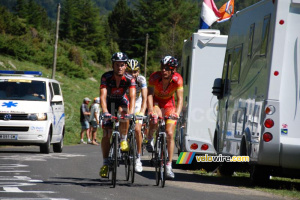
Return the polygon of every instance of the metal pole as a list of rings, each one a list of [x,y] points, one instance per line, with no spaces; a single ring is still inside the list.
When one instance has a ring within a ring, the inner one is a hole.
[[[148,45],[148,41],[149,35],[147,32],[146,37],[145,52],[145,56],[144,71],[144,75],[146,78],[146,71],[147,63],[147,59]]]
[[[56,64],[57,58],[57,47],[58,43],[59,31],[59,27],[60,11],[60,7],[61,7],[59,3],[58,2],[57,11],[57,15],[56,30],[55,44],[54,49],[53,67],[52,74],[52,79],[55,79]]]

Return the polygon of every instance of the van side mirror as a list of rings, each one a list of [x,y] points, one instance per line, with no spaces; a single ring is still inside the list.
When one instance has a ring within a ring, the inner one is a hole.
[[[63,97],[59,95],[54,95],[51,101],[52,102],[54,103],[61,102],[63,101]]]
[[[218,78],[214,80],[214,83],[212,89],[213,89],[212,92],[215,97],[216,95],[218,99],[221,99],[222,97],[222,92],[223,94],[222,87],[222,79],[220,78]]]

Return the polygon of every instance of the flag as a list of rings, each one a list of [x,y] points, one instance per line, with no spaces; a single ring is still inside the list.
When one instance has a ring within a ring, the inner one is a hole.
[[[230,0],[222,6],[219,10],[219,12],[221,16],[217,21],[219,23],[229,20],[234,13],[234,0]]]
[[[204,0],[202,6],[201,12],[200,29],[208,29],[212,24],[218,20],[221,16],[218,9],[217,8],[213,0]]]

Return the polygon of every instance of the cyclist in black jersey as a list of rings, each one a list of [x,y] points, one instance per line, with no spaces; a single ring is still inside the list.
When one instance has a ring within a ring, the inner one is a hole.
[[[136,93],[136,83],[134,78],[129,74],[125,73],[128,58],[126,54],[121,52],[117,52],[111,58],[112,62],[112,66],[113,70],[108,72],[104,73],[101,78],[100,93],[100,99],[102,111],[104,116],[108,117],[112,114],[114,115],[116,111],[123,116],[130,114],[134,114],[135,103]],[[101,168],[99,173],[101,177],[108,177],[108,157],[110,145],[110,139],[112,132],[112,122],[109,120],[104,120],[103,125],[103,136],[101,144],[102,151],[103,157],[103,165]],[[120,123],[121,142],[120,145],[122,151],[128,151],[129,148],[127,140],[127,133],[129,126],[129,120],[122,120]],[[126,95],[127,88],[129,91],[129,96]]]

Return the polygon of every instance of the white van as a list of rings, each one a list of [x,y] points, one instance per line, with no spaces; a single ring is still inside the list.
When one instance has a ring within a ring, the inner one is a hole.
[[[182,66],[182,74],[184,82],[184,100],[181,120],[177,124],[176,137],[175,141],[179,152],[194,152],[197,154],[207,154],[212,155],[216,154],[213,144],[213,139],[216,121],[216,113],[217,99],[211,92],[211,86],[213,83],[215,78],[221,76],[225,54],[227,39],[227,35],[221,35],[219,30],[211,30],[198,30],[198,32],[192,34],[190,39],[184,41],[181,64]]]
[[[263,0],[233,15],[232,22],[226,52],[222,78],[215,81],[213,92],[219,99],[219,106],[216,130],[216,149],[219,154],[234,156],[250,156],[250,176],[253,181],[260,180],[268,180],[270,175],[279,176],[300,177],[300,55],[300,0]],[[220,171],[226,174],[232,174],[235,169],[239,169],[238,163],[224,163]]]
[[[39,145],[41,153],[50,153],[50,144],[53,144],[53,152],[62,152],[63,144],[65,121],[64,105],[63,98],[59,82],[48,78],[36,77],[37,76],[41,76],[41,72],[27,71],[0,71],[0,145]]]

